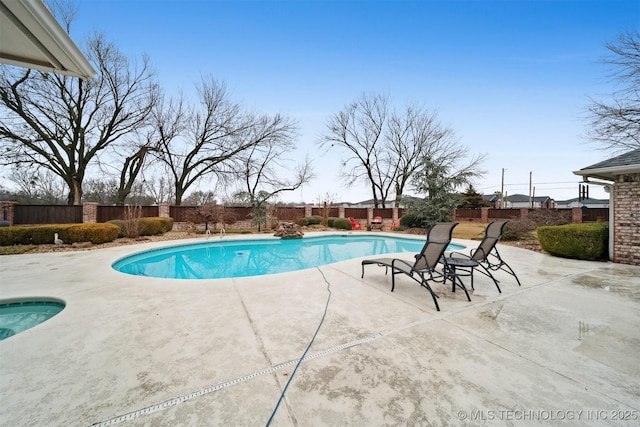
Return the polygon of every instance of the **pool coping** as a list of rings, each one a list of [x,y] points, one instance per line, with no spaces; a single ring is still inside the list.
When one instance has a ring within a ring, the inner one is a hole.
[[[284,239],[273,236],[260,238],[258,239],[250,237],[231,239],[216,238],[218,239],[205,237],[205,240],[191,241],[181,244],[174,241],[170,244],[164,245],[150,249],[140,250],[118,258],[111,265],[113,269],[121,273],[126,274],[163,279],[198,280],[221,279],[229,279],[245,277],[251,277],[285,273],[315,268],[317,266],[310,266],[294,270],[276,272],[247,276],[209,277],[202,278],[198,277],[187,278],[177,277],[167,277],[128,273],[119,269],[116,265],[128,259],[132,259],[146,255],[152,256],[156,253],[160,253],[182,248],[186,250],[193,248],[212,246],[212,247],[223,246],[228,243],[257,243],[265,241],[278,242],[283,240],[288,241],[316,240],[325,239],[337,236],[349,238],[376,237],[381,237],[404,241],[412,241],[419,243],[424,242],[424,237],[400,235],[389,233],[364,233],[342,232],[317,232],[306,237],[291,239]],[[368,257],[389,256],[387,255],[396,256],[404,254],[412,254],[408,251],[400,252],[389,252],[378,254],[353,256],[349,259]],[[451,241],[450,246],[456,246],[447,252],[463,250],[467,247]],[[342,260],[318,265],[319,266],[329,265],[336,262],[346,261]]]

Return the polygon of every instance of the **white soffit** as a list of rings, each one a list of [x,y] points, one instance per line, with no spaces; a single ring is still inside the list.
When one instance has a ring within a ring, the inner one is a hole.
[[[95,73],[94,69],[52,14],[42,0],[0,0],[0,62],[8,64],[68,75],[83,78],[91,78]]]

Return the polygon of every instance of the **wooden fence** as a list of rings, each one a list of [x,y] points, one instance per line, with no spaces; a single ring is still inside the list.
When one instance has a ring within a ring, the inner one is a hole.
[[[483,222],[488,222],[500,219],[519,220],[524,218],[528,218],[531,213],[558,212],[566,212],[568,217],[574,222],[606,222],[609,218],[609,208],[565,208],[555,209],[553,208],[547,209],[511,208],[503,209],[486,208],[482,209],[456,209],[454,215],[454,220],[464,222],[468,221]],[[577,210],[578,215],[574,215]]]
[[[609,222],[609,208],[586,208],[582,210],[582,222]]]
[[[13,224],[20,225],[79,223],[83,223],[83,205],[27,205],[13,204]],[[225,218],[225,224],[242,223],[250,220],[252,211],[251,207],[239,207],[219,205],[209,209],[212,219]],[[322,208],[277,206],[269,213],[279,221],[288,221],[295,222],[305,217],[306,214],[322,216]],[[132,215],[137,215],[133,207],[121,206],[95,205],[95,222],[106,222],[112,220],[122,220]],[[191,221],[202,216],[202,208],[194,206],[169,206],[169,215],[178,223]],[[344,209],[344,217],[352,217],[362,222],[368,220],[369,208],[342,208],[334,207],[329,210],[329,217],[339,217]],[[142,206],[137,208],[141,217],[155,217],[160,216],[160,210],[158,206]],[[373,217],[380,216],[390,223],[394,217],[394,208],[389,208],[372,209]],[[398,217],[402,217],[403,209],[398,209]]]
[[[159,216],[159,211],[158,206],[141,206],[137,207],[133,206],[99,206],[97,208],[97,222],[107,222],[111,220],[122,220],[133,217],[136,217],[138,213],[138,208],[141,217],[155,217]]]
[[[597,222],[608,221],[610,208],[533,209],[521,208],[501,209],[485,208],[483,209],[455,209],[454,220],[461,221],[489,222],[496,219],[504,219],[517,220],[527,216],[532,212],[558,211],[571,213],[573,222]],[[24,224],[50,224],[83,223],[83,206],[73,205],[25,205],[15,204],[13,210],[13,223],[17,225]],[[322,208],[286,207],[278,206],[273,209],[272,214],[278,221],[297,221],[303,218],[306,212],[311,211],[311,215],[322,216]],[[213,217],[219,217],[223,215],[227,224],[235,222],[244,222],[250,220],[252,208],[247,207],[229,207],[221,205]],[[96,222],[106,222],[110,220],[127,218],[129,208],[125,206],[109,206],[97,205]],[[177,222],[187,222],[194,219],[199,208],[194,206],[169,206],[169,215]],[[344,209],[344,217],[352,217],[362,222],[368,220],[369,208],[334,208],[330,208],[329,217],[340,217],[340,211]],[[373,217],[379,216],[390,222],[393,217],[394,208],[379,208],[372,209]],[[141,206],[141,217],[159,217],[159,206]],[[397,213],[398,218],[402,217],[404,210],[398,208]]]
[[[83,223],[83,206],[79,205],[14,205],[14,219],[13,223],[17,225],[34,224],[54,224],[79,223]]]

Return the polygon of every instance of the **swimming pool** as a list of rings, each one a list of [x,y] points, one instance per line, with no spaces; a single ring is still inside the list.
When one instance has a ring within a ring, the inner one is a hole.
[[[0,301],[0,341],[38,325],[48,320],[64,309],[65,305],[63,302],[51,300],[15,300],[13,301]]]
[[[112,266],[116,270],[127,274],[160,278],[187,279],[203,279],[230,278],[265,275],[300,270],[360,257],[403,252],[418,253],[425,244],[424,238],[408,238],[391,236],[351,235],[331,235],[327,236],[294,239],[217,240],[194,244],[180,245],[138,253],[116,261]],[[460,250],[465,246],[451,244],[447,250]]]

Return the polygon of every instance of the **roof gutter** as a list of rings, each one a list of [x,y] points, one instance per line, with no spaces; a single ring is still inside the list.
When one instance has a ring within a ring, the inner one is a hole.
[[[626,165],[624,166],[618,166],[601,168],[589,169],[583,169],[573,172],[573,174],[583,176],[584,179],[588,179],[590,177],[610,181],[615,181],[615,175],[619,175],[636,173],[640,173],[640,165]]]
[[[44,71],[49,71],[89,79],[95,75],[95,71],[89,62],[55,18],[46,6],[41,0],[0,0],[0,11],[46,58],[48,63],[30,60],[26,57],[7,55],[2,57],[2,61],[11,65],[26,66]]]

